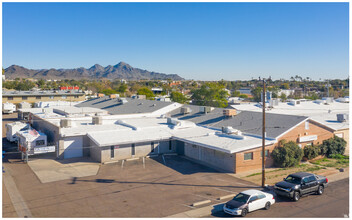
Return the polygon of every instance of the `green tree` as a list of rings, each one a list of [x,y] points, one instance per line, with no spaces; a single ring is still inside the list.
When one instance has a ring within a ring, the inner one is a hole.
[[[242,94],[238,91],[233,91],[231,95],[233,97],[238,97]]]
[[[37,81],[37,84],[39,88],[44,88],[45,84],[46,84],[44,80],[42,79],[41,79]]]
[[[287,98],[286,94],[282,93],[280,96],[281,101],[286,101],[287,99]]]
[[[289,88],[289,83],[282,83],[280,87],[282,89],[289,89],[290,87]]]
[[[126,84],[122,84],[118,87],[117,91],[122,94],[124,94],[125,93],[127,89],[127,85]]]
[[[281,141],[281,146],[278,147],[273,150],[272,155],[275,165],[281,167],[290,167],[297,166],[301,160],[303,156],[303,151],[296,143],[292,141],[285,143],[285,141]]]
[[[143,87],[139,89],[138,88],[137,94],[140,95],[146,95],[146,98],[149,99],[155,97],[153,92],[147,87]]]
[[[245,94],[241,94],[240,96],[239,94],[239,98],[244,98],[245,99],[249,97]]]
[[[257,87],[253,89],[252,89],[251,93],[252,93],[254,101],[259,102],[261,102],[261,95],[263,88],[261,87]]]
[[[224,90],[224,86],[217,83],[205,83],[198,89],[191,90],[193,94],[191,98],[192,99],[192,103],[196,105],[208,106],[219,107],[226,107],[228,104],[226,99],[228,95],[227,91]]]
[[[320,146],[320,153],[328,157],[331,157],[332,155],[339,154],[343,155],[345,151],[346,143],[346,141],[342,138],[335,136],[334,137],[323,141],[323,142]]]
[[[170,97],[173,102],[184,103],[188,100],[187,99],[182,93],[178,92],[174,92],[176,91],[172,92]]]
[[[16,85],[14,89],[23,91],[30,90],[35,87],[35,83],[27,80],[25,81],[23,80],[21,81]]]
[[[115,94],[118,92],[116,90],[110,89],[103,89],[105,90],[100,90],[99,92],[104,94],[107,95]]]

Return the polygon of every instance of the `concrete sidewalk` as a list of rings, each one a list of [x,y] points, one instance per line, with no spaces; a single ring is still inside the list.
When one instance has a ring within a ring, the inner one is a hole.
[[[58,161],[51,158],[43,158],[35,160],[29,160],[28,164],[31,169],[39,179],[42,183],[46,183],[58,181],[62,180],[71,179],[74,177],[80,177],[93,176],[97,174],[100,167],[100,163],[95,162],[89,158],[73,158],[65,160]]]

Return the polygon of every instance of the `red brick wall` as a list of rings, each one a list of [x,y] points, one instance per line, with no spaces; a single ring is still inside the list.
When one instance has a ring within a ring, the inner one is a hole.
[[[322,143],[322,141],[330,138],[334,136],[333,130],[332,130],[313,121],[309,120],[309,128],[307,131],[305,128],[305,122],[303,122],[296,127],[279,138],[278,141],[284,140],[297,142],[297,144],[301,144],[302,148],[308,143],[312,143],[316,145]],[[262,166],[261,153],[262,149],[259,147],[254,149],[242,152],[235,153],[236,162],[235,173],[243,172],[256,169],[260,169]],[[298,142],[299,135],[302,136],[318,135],[317,140],[311,142],[299,143]],[[265,166],[268,167],[272,167],[274,164],[272,158],[268,157],[267,156]],[[253,160],[244,160],[244,154],[249,152],[253,152]],[[269,150],[269,156],[273,149],[278,146],[278,142],[277,144],[266,146],[265,150]]]

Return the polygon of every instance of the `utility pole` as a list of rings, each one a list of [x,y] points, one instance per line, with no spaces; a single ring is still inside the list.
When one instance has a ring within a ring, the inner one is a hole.
[[[265,185],[265,99],[266,95],[265,80],[263,77],[263,97],[262,103],[263,103],[262,107],[263,117],[262,123],[263,121],[262,128],[262,187],[266,186]]]

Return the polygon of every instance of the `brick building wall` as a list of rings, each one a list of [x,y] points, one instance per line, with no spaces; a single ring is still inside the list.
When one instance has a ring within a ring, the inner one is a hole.
[[[316,145],[320,144],[325,140],[330,138],[334,136],[334,132],[333,130],[322,125],[316,122],[311,120],[307,120],[308,126],[305,121],[301,123],[293,129],[288,132],[281,137],[278,138],[278,143],[265,147],[265,150],[269,150],[269,155],[266,159],[265,166],[267,167],[271,167],[274,165],[274,161],[270,156],[271,153],[278,145],[281,140],[292,141],[296,142],[298,144],[303,148],[308,144],[312,144]],[[262,165],[261,153],[262,151],[261,147],[259,147],[254,149],[242,152],[235,153],[236,162],[235,173],[243,172],[256,169],[261,169]],[[313,135],[317,135],[317,140],[310,141],[304,142],[299,142],[299,137],[310,136]],[[245,154],[252,153],[252,159],[245,160]]]
[[[346,144],[345,155],[349,155],[349,128],[345,128],[347,129],[342,129],[335,131],[335,135],[342,138],[347,142]]]

